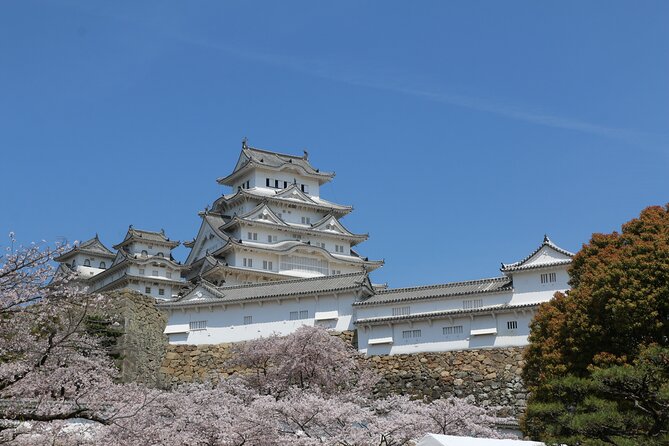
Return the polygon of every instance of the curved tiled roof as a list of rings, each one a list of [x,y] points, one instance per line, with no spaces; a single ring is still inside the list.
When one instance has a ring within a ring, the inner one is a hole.
[[[332,214],[328,214],[323,218],[317,222],[308,226],[289,223],[278,216],[268,207],[266,208],[279,223],[268,222],[261,220],[252,220],[247,217],[253,215],[267,205],[261,203],[254,209],[240,216],[235,215],[221,227],[226,230],[242,223],[248,223],[274,229],[282,230],[295,233],[339,238],[350,241],[353,246],[362,242],[369,238],[368,234],[357,234],[353,233],[343,226]],[[337,221],[337,226],[344,232],[337,232],[324,229],[315,229],[320,226],[324,226],[324,223],[333,218]]]
[[[534,307],[538,307],[541,303],[526,303],[513,305],[505,304],[483,307],[472,309],[464,309],[437,311],[411,314],[410,315],[375,317],[358,319],[353,323],[356,325],[362,325],[369,324],[369,325],[385,323],[396,321],[418,320],[439,318],[465,314],[512,311],[520,309],[526,309]]]
[[[311,165],[305,152],[304,156],[291,155],[267,150],[243,146],[241,155],[246,156],[246,161],[238,164],[233,172],[228,176],[217,179],[218,184],[231,185],[238,173],[250,167],[263,167],[275,170],[281,170],[287,168],[295,168],[303,172],[304,176],[313,176],[318,178],[323,182],[328,181],[334,177],[335,173],[326,172],[322,172]]]
[[[502,267],[499,269],[503,272],[517,271],[527,269],[533,269],[551,266],[554,266],[571,263],[571,259],[564,259],[564,261],[547,262],[543,264],[529,265],[524,265],[528,261],[546,246],[561,254],[572,258],[575,254],[560,247],[554,244],[547,235],[544,235],[543,243],[536,249],[523,259],[517,262],[506,264],[502,263]],[[549,263],[555,263],[552,265]]]
[[[347,214],[353,210],[353,206],[340,205],[323,199],[319,197],[309,197],[309,201],[305,201],[288,198],[278,195],[283,191],[266,191],[270,193],[263,193],[264,189],[240,189],[234,193],[220,197],[213,203],[213,208],[217,209],[226,204],[231,206],[236,201],[241,199],[268,200],[271,202],[283,204],[293,204],[309,208],[328,211],[336,214],[342,216]],[[291,184],[287,190],[295,186]],[[300,193],[299,189],[295,189]]]
[[[84,242],[77,244],[70,250],[55,258],[54,260],[58,262],[62,262],[71,257],[79,253],[83,253],[112,259],[116,255],[104,245],[99,239],[97,233],[95,237]]]
[[[319,251],[332,260],[346,261],[358,263],[371,270],[378,268],[384,264],[384,260],[368,260],[357,255],[344,255],[330,252],[320,246],[312,245],[308,242],[293,240],[289,240],[278,242],[274,244],[261,243],[248,241],[236,240],[230,237],[228,242],[222,247],[210,254],[220,254],[236,246],[271,252],[286,253],[301,248],[307,248]],[[351,250],[352,254],[355,251]]]
[[[217,287],[209,283],[204,284],[205,289],[212,288],[216,297],[206,298],[191,298],[197,288],[195,288],[186,296],[177,300],[156,304],[160,307],[167,308],[219,304],[230,304],[245,301],[272,298],[292,298],[299,296],[338,292],[359,289],[366,289],[368,293],[372,293],[371,285],[365,272],[300,279],[295,279],[256,284],[221,287]]]
[[[172,248],[178,246],[180,242],[178,241],[171,241],[165,234],[164,229],[159,232],[134,229],[131,224],[124,239],[121,243],[113,246],[116,250],[134,241],[139,241],[166,245]]]
[[[512,272],[524,270],[531,270],[543,268],[548,268],[565,265],[572,263],[572,259],[565,259],[561,260],[557,260],[552,262],[538,264],[522,265],[512,266],[514,265],[503,265],[500,271],[507,272]]]
[[[377,294],[364,301],[354,303],[357,306],[376,305],[382,305],[390,303],[458,296],[477,294],[484,294],[507,291],[511,291],[513,288],[511,279],[505,276],[501,277],[451,283],[405,288],[379,290]]]

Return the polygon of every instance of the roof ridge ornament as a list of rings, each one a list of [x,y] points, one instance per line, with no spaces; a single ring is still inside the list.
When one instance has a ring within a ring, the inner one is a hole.
[[[547,234],[544,234],[543,244],[544,243],[552,243],[550,239]]]
[[[245,135],[242,140],[242,148],[243,150],[248,148],[248,139]]]
[[[302,159],[304,160],[308,160],[309,152],[305,149],[307,148],[303,149],[303,155]]]

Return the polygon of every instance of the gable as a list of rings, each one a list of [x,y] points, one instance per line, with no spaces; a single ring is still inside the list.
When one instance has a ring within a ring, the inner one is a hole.
[[[235,172],[244,166],[249,160],[250,159],[246,154],[244,150],[242,150],[239,157],[237,162],[233,170],[233,174]]]
[[[191,264],[203,257],[208,250],[212,252],[225,244],[227,241],[222,238],[207,217],[210,216],[204,215],[202,221],[201,226],[194,243],[188,256],[185,263],[187,265]]]
[[[539,265],[555,263],[556,261],[569,260],[572,258],[564,253],[558,251],[547,245],[545,245],[536,253],[523,263],[523,266],[537,266]]]
[[[320,221],[313,225],[313,229],[316,229],[320,231],[327,232],[334,234],[347,235],[352,235],[352,233],[345,228],[343,226],[336,218],[331,215],[328,215]]]
[[[311,204],[316,204],[315,202],[294,185],[292,185],[276,194],[275,197],[290,200],[308,203]]]
[[[286,223],[279,217],[265,204],[262,204],[257,207],[248,213],[241,217],[248,220],[253,220],[258,221],[263,223],[278,224],[276,225],[286,226]]]

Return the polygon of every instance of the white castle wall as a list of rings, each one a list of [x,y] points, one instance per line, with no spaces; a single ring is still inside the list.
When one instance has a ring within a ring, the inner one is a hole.
[[[167,332],[171,344],[212,344],[243,341],[276,334],[281,335],[289,334],[303,325],[319,325],[339,331],[353,330],[351,307],[355,297],[351,292],[338,297],[324,296],[317,299],[310,297],[305,298],[250,302],[243,305],[239,304],[230,305],[225,308],[218,306],[211,309],[188,308],[183,310],[175,309],[170,312]],[[317,313],[332,312],[337,311],[337,319],[316,320]],[[206,330],[189,330],[189,323],[206,320]],[[290,312],[306,311],[308,317],[290,321]],[[252,323],[244,325],[244,316],[252,316]],[[180,330],[184,332],[168,333]]]
[[[358,326],[358,343],[360,351],[368,355],[377,355],[448,351],[481,348],[521,346],[527,344],[527,337],[529,333],[529,325],[534,312],[527,311],[523,313],[499,314],[494,318],[488,315],[454,317],[450,320],[445,318],[431,321],[397,322],[390,325],[375,325],[368,328]],[[463,326],[462,334],[444,335],[443,327]],[[482,335],[472,336],[470,330],[494,328],[497,334]],[[508,329],[506,324],[510,321],[516,321],[518,329]],[[370,340],[393,340],[381,344],[369,345]],[[412,331],[412,337],[407,339],[402,334],[406,331]],[[416,330],[420,330],[420,337],[413,337]]]

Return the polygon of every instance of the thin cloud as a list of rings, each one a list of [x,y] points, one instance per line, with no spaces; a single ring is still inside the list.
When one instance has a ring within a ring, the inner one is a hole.
[[[340,65],[335,65],[322,60],[310,60],[283,55],[272,54],[244,49],[235,46],[187,35],[169,30],[152,28],[152,33],[187,44],[222,52],[239,59],[286,69],[311,76],[349,85],[386,91],[416,97],[435,102],[491,114],[518,121],[559,129],[574,131],[632,143],[645,149],[665,154],[667,153],[667,136],[647,133],[627,129],[604,126],[577,119],[549,114],[544,112],[496,102],[476,97],[438,91],[438,88],[423,88],[403,85],[399,82],[388,81],[389,75],[373,76],[358,72],[345,72]],[[147,24],[138,22],[128,17],[113,16],[105,14],[105,18],[110,18],[132,24],[147,29]]]
[[[321,61],[309,60],[292,57],[245,50],[214,42],[181,35],[175,37],[182,42],[224,52],[232,56],[242,59],[283,68],[316,77],[350,85],[375,89],[416,97],[431,101],[460,107],[501,116],[506,118],[554,128],[576,131],[610,138],[630,141],[653,136],[645,133],[624,129],[604,126],[580,120],[520,108],[516,106],[505,104],[501,104],[474,97],[439,92],[435,90],[408,87],[386,82],[381,82],[360,76],[359,73],[349,74],[342,72],[338,66],[332,66]]]

